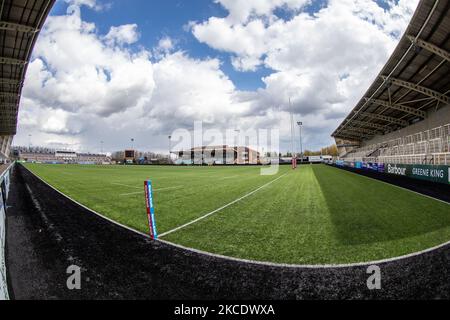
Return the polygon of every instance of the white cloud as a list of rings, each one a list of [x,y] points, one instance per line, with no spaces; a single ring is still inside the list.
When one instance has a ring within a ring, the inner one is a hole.
[[[167,52],[171,51],[174,47],[174,45],[173,40],[169,37],[165,37],[161,39],[158,44],[158,49],[163,50],[161,51]]]
[[[217,18],[213,17],[206,22],[193,27],[193,33],[199,41],[203,42],[215,49],[234,53],[237,57],[234,62],[235,67],[241,68],[248,71],[253,70],[262,62],[261,58],[267,51],[266,34],[267,30],[263,21],[258,19],[250,22],[245,25],[233,25],[229,23],[227,19]]]
[[[154,76],[156,88],[149,106],[149,116],[159,120],[161,125],[167,127],[168,123],[172,130],[181,127],[192,126],[195,120],[201,120],[219,125],[226,122],[232,117],[237,117],[245,111],[245,103],[238,102],[236,96],[236,87],[220,69],[220,63],[218,59],[195,60],[180,51],[166,56],[154,66]]]
[[[310,0],[238,0],[216,0],[216,2],[221,4],[223,7],[229,11],[229,15],[226,19],[232,23],[244,23],[252,16],[264,16],[271,15],[273,11],[277,8],[284,8],[290,10],[298,10],[310,2]]]
[[[36,58],[29,67],[24,95],[43,106],[78,113],[82,112],[106,116],[116,113],[124,112],[128,109],[144,104],[149,99],[154,88],[153,71],[148,52],[142,51],[135,53],[121,47],[122,42],[126,40],[123,30],[130,30],[129,25],[112,29],[104,42],[95,32],[95,25],[83,22],[77,11],[65,16],[50,17],[35,49],[34,54]],[[135,30],[137,26],[133,26],[131,30]]]
[[[393,4],[390,10],[386,11],[371,0],[330,0],[328,6],[313,15],[306,13],[299,13],[288,21],[278,18],[271,19],[268,23],[264,17],[258,16],[248,21],[236,23],[228,18],[222,18],[212,17],[206,21],[192,26],[192,32],[197,39],[215,49],[235,54],[233,60],[237,69],[245,71],[252,70],[263,63],[268,67],[278,70],[284,70],[293,67],[297,69],[308,66],[313,60],[340,68],[347,68],[367,62],[367,51],[371,55],[375,54],[375,60],[381,55],[384,60],[388,52],[392,50],[398,40],[399,35],[404,31],[417,4],[417,0],[400,0],[398,4]],[[273,3],[279,3],[283,1],[257,1],[266,4],[259,12],[270,16],[276,7]],[[230,16],[234,7],[252,5],[244,1],[232,1]],[[362,54],[355,54],[359,49],[363,50]]]
[[[139,38],[139,34],[137,30],[137,24],[129,24],[116,27],[111,27],[109,33],[105,36],[106,41],[108,41],[110,45],[119,44],[117,45],[132,44],[137,42]]]
[[[107,3],[105,4],[101,4],[96,0],[63,0],[70,5],[74,7],[78,7],[85,6],[96,11],[101,11],[107,9],[112,5]]]
[[[333,116],[340,117],[351,109],[381,69],[398,42],[400,36],[404,31],[419,1],[401,0],[397,3],[389,2],[391,9],[385,10],[371,0],[330,0],[328,5],[314,14],[299,12],[289,20],[273,17],[273,11],[282,1],[259,1],[266,4],[259,8],[253,7],[242,12],[254,12],[259,14],[247,19],[236,19],[211,17],[206,21],[192,26],[192,33],[197,39],[215,49],[232,54],[232,63],[236,70],[247,72],[262,67],[274,70],[273,74],[265,79],[266,88],[260,92],[255,109],[259,110],[281,105],[287,110],[287,101],[290,96],[294,100],[295,112],[304,116],[316,112],[323,112],[324,116]],[[254,4],[241,1],[219,1],[233,14],[242,6],[250,6]],[[290,3],[299,7],[304,4],[299,1]]]
[[[219,51],[230,53],[233,65],[237,70],[251,72],[262,66],[274,71],[263,79],[264,87],[256,91],[244,92],[239,90],[222,70],[220,60],[216,58],[194,58],[179,49],[180,44],[170,37],[162,37],[155,48],[133,50],[127,46],[139,41],[139,26],[133,24],[112,27],[106,35],[100,35],[94,24],[81,20],[79,6],[84,5],[97,10],[98,3],[93,0],[70,0],[73,7],[67,15],[50,17],[40,37],[34,53],[34,59],[29,66],[20,113],[18,142],[26,143],[30,131],[36,141],[75,145],[79,149],[99,151],[99,141],[104,140],[106,149],[120,149],[128,146],[131,137],[136,138],[136,147],[144,149],[167,150],[167,135],[177,128],[191,129],[194,121],[201,120],[215,128],[249,127],[278,128],[289,146],[289,98],[291,98],[293,111],[305,122],[305,144],[312,149],[331,143],[330,133],[361,97],[387,59],[405,28],[417,4],[417,0],[401,0],[397,3],[390,1],[390,10],[384,10],[371,0],[329,0],[328,5],[313,15],[301,11],[309,1],[299,0],[217,0],[230,12],[226,18],[211,17],[203,22],[189,24],[189,29],[199,41]],[[292,16],[288,21],[274,16],[274,9],[291,10]]]
[[[146,137],[154,146],[164,142],[152,140],[150,136],[166,135],[178,128],[192,126],[195,120],[202,120],[208,123],[223,123],[243,112],[247,103],[238,102],[234,85],[220,69],[221,63],[216,59],[193,59],[183,52],[171,52],[175,49],[174,40],[163,37],[155,50],[159,51],[158,61],[152,63],[150,53],[144,49],[135,53],[122,45],[128,37],[117,36],[124,34],[123,30],[137,30],[137,26],[111,29],[107,36],[97,34],[95,25],[81,21],[80,11],[74,10],[66,15],[49,17],[45,28],[41,34],[28,70],[19,121],[21,128],[18,138],[24,140],[31,130],[40,141],[59,141],[63,144],[72,143],[84,148],[95,147],[102,135],[104,140],[113,140],[116,146],[126,146],[130,136]]]
[[[165,36],[159,40],[158,44],[155,49],[154,47],[153,53],[153,57],[157,60],[164,58],[166,55],[175,51],[176,41],[171,38],[167,36]]]

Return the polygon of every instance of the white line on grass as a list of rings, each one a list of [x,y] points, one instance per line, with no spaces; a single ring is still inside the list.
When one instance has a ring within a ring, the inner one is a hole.
[[[229,203],[224,206],[209,213],[203,216],[183,225],[173,229],[169,231],[159,235],[159,237],[163,237],[180,230],[185,228],[200,221],[205,219],[210,216],[223,210],[239,202],[251,196],[257,192],[265,188],[279,180],[289,174],[285,173],[285,174],[273,180],[268,183],[249,193]]]
[[[110,183],[113,185],[128,187],[130,188],[141,189],[141,187],[132,186],[124,184],[118,183]]]
[[[157,241],[177,248],[207,256],[215,257],[219,259],[223,259],[225,261],[232,261],[269,267],[282,268],[305,269],[336,269],[362,267],[385,264],[392,262],[396,262],[416,257],[450,246],[450,241],[429,249],[398,257],[375,261],[369,261],[365,262],[344,264],[312,265],[286,264],[249,260],[242,259],[224,256],[186,247],[163,240],[159,239]],[[58,193],[62,196],[95,215],[113,224],[123,228],[133,233],[141,236],[147,239],[151,239],[149,235],[120,223],[99,213],[75,200],[57,189],[27,168],[23,166],[27,171],[43,183]],[[9,167],[13,167],[14,163]]]
[[[155,189],[152,191],[156,192],[170,190],[180,189],[181,188],[185,186],[176,186],[174,187],[170,187],[158,189]],[[137,192],[122,194],[119,195],[121,196],[126,196],[140,194],[145,192],[144,190],[142,191]]]
[[[182,185],[178,186],[164,188],[156,189],[152,190],[154,191],[161,191],[170,190],[179,189],[185,187]]]
[[[240,176],[236,175],[234,176],[226,177],[218,179],[220,181],[224,180],[231,179],[239,177]]]
[[[126,196],[136,195],[138,194],[142,194],[146,191],[140,191],[136,192],[123,194],[118,195],[121,197]]]

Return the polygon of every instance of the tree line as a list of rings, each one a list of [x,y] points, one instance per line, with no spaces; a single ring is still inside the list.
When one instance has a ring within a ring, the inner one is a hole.
[[[339,155],[337,146],[335,145],[330,145],[332,146],[325,147],[320,150],[316,151],[306,150],[304,152],[304,156],[314,156],[327,155],[331,156],[336,157]],[[287,152],[286,157],[292,157],[292,153],[291,152]]]

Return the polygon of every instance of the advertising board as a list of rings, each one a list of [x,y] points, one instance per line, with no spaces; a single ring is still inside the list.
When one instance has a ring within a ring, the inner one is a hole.
[[[444,166],[422,165],[412,165],[390,164],[386,164],[384,170],[385,173],[398,176],[403,176],[423,180],[446,184],[450,184],[450,166]]]

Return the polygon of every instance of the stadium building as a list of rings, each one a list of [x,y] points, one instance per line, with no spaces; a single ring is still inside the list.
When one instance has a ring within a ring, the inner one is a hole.
[[[45,148],[14,148],[13,153],[13,159],[23,162],[44,163],[73,164],[97,164],[97,165],[109,163],[111,162],[111,158],[104,154],[78,153],[74,151],[60,150],[53,150]]]
[[[185,164],[192,165],[190,164],[200,165],[204,164],[209,165],[258,165],[260,160],[260,155],[257,151],[247,147],[238,146],[234,147],[224,145],[222,146],[210,146],[196,147],[189,150],[174,152],[173,153],[179,157],[175,164]]]
[[[381,72],[353,110],[332,135],[336,141],[341,159],[352,166],[359,166],[366,163],[376,163],[382,165],[450,165],[450,28],[449,1],[423,0],[420,4],[406,32],[395,51]]]

